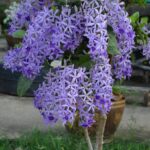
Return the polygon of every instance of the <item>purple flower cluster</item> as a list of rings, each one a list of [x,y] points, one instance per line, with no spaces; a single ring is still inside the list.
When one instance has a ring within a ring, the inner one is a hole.
[[[147,44],[142,46],[143,55],[145,56],[147,60],[150,60],[150,39],[148,39],[148,43]]]
[[[22,28],[26,28],[27,30],[29,23],[30,25],[31,20],[32,20],[36,17],[37,13],[43,9],[43,6],[48,5],[49,7],[50,3],[49,0],[22,0],[19,5],[16,12],[16,16],[13,19],[11,23],[10,21],[10,26],[9,30],[10,34],[11,34],[17,30]]]
[[[79,113],[80,119],[80,126],[85,127],[89,127],[95,122],[94,118],[94,114],[96,107],[94,103],[93,90],[93,89],[90,78],[91,74],[90,73],[86,73],[86,75],[85,75],[83,80],[80,81],[79,94],[79,96],[77,100],[77,109]]]
[[[101,3],[96,0],[91,0],[93,1],[87,0],[85,0],[82,7],[84,11],[85,21],[86,19],[85,26],[85,32],[84,36],[88,38],[89,42],[88,45],[87,45],[90,50],[90,54],[94,61],[95,61],[99,60],[102,56],[107,57],[107,38],[108,40],[107,33],[107,25],[106,14],[103,14],[104,9],[103,8],[101,4]]]
[[[109,2],[105,4],[106,1],[92,0],[84,0],[79,8],[75,7],[64,6],[57,8],[57,6],[53,7],[48,0],[24,0],[18,9],[22,9],[22,11],[18,11],[16,18],[12,24],[11,30],[14,31],[19,28],[26,27],[27,29],[21,47],[10,51],[8,53],[4,58],[4,67],[16,71],[22,72],[28,78],[33,79],[38,75],[46,60],[53,60],[62,59],[64,52],[68,51],[74,53],[75,49],[79,46],[83,39],[88,39],[87,49],[89,49],[89,53],[94,64],[92,69],[88,72],[85,68],[76,68],[73,66],[65,66],[51,69],[46,78],[46,80],[38,89],[35,93],[35,98],[34,103],[36,108],[39,109],[42,116],[47,123],[54,124],[60,119],[64,124],[67,122],[73,123],[75,116],[78,111],[80,118],[80,125],[84,127],[88,127],[92,125],[94,121],[94,113],[97,109],[103,113],[101,114],[107,114],[110,110],[111,106],[113,78],[112,78],[110,61],[107,52],[108,39],[107,30],[108,23],[113,29],[116,35],[121,55],[118,55],[113,58],[114,66],[114,73],[119,80],[123,77],[130,76],[131,72],[131,63],[129,59],[129,56],[134,43],[134,33],[130,24],[130,22],[124,10],[118,2]]]
[[[125,77],[130,77],[132,73],[132,63],[129,58],[130,57],[126,56],[122,55],[123,56],[118,55],[117,57],[116,55],[114,59],[113,57],[113,67],[114,71],[113,69],[114,72],[113,72],[116,78],[118,79],[127,78]]]
[[[112,90],[112,84],[111,65],[110,67],[107,51],[107,44],[108,39],[107,32],[107,22],[106,18],[107,18],[106,14],[104,14],[104,8],[103,8],[101,3],[96,0],[91,1],[87,0],[85,0],[83,4],[84,15],[86,20],[85,25],[85,32],[84,36],[85,36],[89,39],[88,47],[90,50],[90,54],[95,63],[96,63],[91,72],[91,79],[94,96],[94,100],[95,106],[104,114],[108,114],[106,113],[110,111],[111,106]]]
[[[111,71],[111,66],[108,61],[110,61],[106,58],[101,58],[100,62],[96,64],[95,65],[92,69],[91,72],[92,82],[92,86],[95,94],[94,103],[98,109],[103,113],[101,114],[106,114],[110,111],[111,107],[111,100],[113,96],[112,93],[112,87],[113,81]]]
[[[72,51],[75,50],[82,40],[81,38],[83,33],[83,25],[79,24],[82,19],[81,13],[80,11],[74,12],[76,13],[71,14],[71,9],[66,7],[62,7],[61,13],[61,15],[59,10],[54,10],[44,7],[42,11],[39,12],[32,23],[30,24],[26,34],[23,40],[23,43],[21,48],[20,49],[19,54],[18,51],[13,50],[8,53],[8,57],[7,54],[4,59],[4,66],[13,70],[21,72],[26,76],[31,79],[33,79],[39,74],[44,62],[46,59],[50,60],[54,60],[60,57],[61,57],[64,52],[64,51],[68,50]],[[14,61],[12,62],[10,58],[12,56]],[[19,60],[19,66],[16,62],[18,62]]]
[[[62,35],[60,42],[63,44],[63,50],[71,50],[73,52],[78,47],[82,40],[82,36],[84,32],[84,20],[83,15],[81,10],[77,8],[76,7],[71,9],[67,7],[62,7],[62,10],[59,19],[59,23],[58,21],[57,25],[60,30],[60,32]],[[60,36],[59,34],[58,36]],[[75,12],[72,12],[73,11]]]
[[[125,12],[123,5],[123,3],[115,2],[116,1],[109,2],[111,1],[107,0],[105,2],[105,8],[106,6],[108,24],[112,27],[114,32],[115,32],[117,38],[118,46],[119,49],[121,54],[113,58],[113,62],[114,66],[113,67],[114,71],[113,71],[116,78],[119,79],[129,77],[131,76],[131,72],[132,72],[131,68],[130,55],[132,51],[134,44],[134,40],[135,34],[130,23],[130,19],[129,21],[127,12]]]
[[[21,49],[17,48],[9,51],[8,52],[4,57],[3,59],[4,63],[4,67],[8,69],[11,69],[12,72],[17,71],[19,70],[20,66],[20,59],[19,55],[16,54],[19,54],[20,50]]]
[[[20,51],[15,51],[13,50],[8,53],[8,57],[7,54],[4,59],[4,66],[13,70],[21,72],[26,76],[31,79],[35,77],[40,71],[44,62],[47,56],[50,55],[50,57],[53,57],[54,53],[53,50],[57,52],[55,57],[57,57],[60,55],[61,51],[60,49],[54,47],[54,48],[50,45],[54,44],[50,42],[48,38],[53,38],[53,34],[55,36],[57,29],[53,24],[52,19],[54,19],[55,16],[56,18],[55,12],[46,8],[44,8],[44,10],[38,13],[37,17],[35,18],[33,23],[30,25],[24,38],[23,41],[22,48],[21,46]],[[13,55],[13,60],[15,60],[13,64],[11,61],[10,63],[10,56]],[[18,59],[19,63],[18,64],[16,62]],[[11,63],[12,63],[10,67],[9,64]]]
[[[46,78],[46,82],[44,82],[40,88],[35,92],[35,99],[34,101],[35,107],[39,109],[44,119],[47,123],[55,123],[59,120],[63,122],[64,125],[67,122],[73,123],[76,114],[77,108],[81,116],[83,122],[84,120],[84,126],[86,121],[87,123],[88,121],[87,126],[91,125],[93,121],[92,115],[93,117],[93,113],[89,111],[94,111],[94,107],[92,97],[92,92],[88,82],[88,78],[86,74],[85,69],[80,68],[76,69],[72,66],[67,66],[69,67],[61,68],[57,68],[49,73]],[[91,123],[89,123],[89,118],[91,121]]]

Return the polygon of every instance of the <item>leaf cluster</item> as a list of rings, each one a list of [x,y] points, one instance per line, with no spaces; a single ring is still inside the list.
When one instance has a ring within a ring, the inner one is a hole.
[[[127,5],[137,4],[141,6],[145,5],[147,2],[147,0],[127,0],[125,1]]]
[[[147,43],[148,41],[148,36],[143,29],[144,29],[145,26],[148,25],[148,21],[149,21],[148,17],[140,17],[140,16],[139,12],[135,12],[134,14],[130,16],[131,23],[133,27],[136,34],[135,41],[136,45],[143,45]]]

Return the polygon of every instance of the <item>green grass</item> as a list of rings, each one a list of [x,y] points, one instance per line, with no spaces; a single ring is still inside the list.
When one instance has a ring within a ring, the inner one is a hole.
[[[79,137],[76,135],[67,134],[63,132],[55,133],[54,132],[42,133],[38,131],[34,131],[33,133],[27,134],[20,138],[15,140],[1,139],[0,142],[0,150],[88,150],[87,147],[86,143],[83,137]],[[126,140],[116,139],[110,144],[105,144],[104,146],[104,150],[150,150],[150,143],[146,142],[138,142],[134,140]]]

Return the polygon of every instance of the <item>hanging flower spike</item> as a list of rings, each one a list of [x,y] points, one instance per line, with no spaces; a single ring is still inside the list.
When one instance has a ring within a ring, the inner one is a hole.
[[[113,98],[112,89],[113,79],[112,81],[111,66],[109,63],[109,61],[106,57],[101,58],[101,59],[99,63],[95,64],[94,68],[92,68],[91,72],[92,84],[94,95],[95,93],[94,99],[94,103],[96,107],[100,110],[102,114],[106,114],[110,111],[111,107],[111,99]]]
[[[80,119],[80,123],[79,125],[85,128],[89,127],[95,122],[94,117],[95,108],[96,108],[94,104],[93,93],[93,91],[91,83],[89,76],[89,74],[85,74],[83,80],[79,81],[81,82],[79,88],[79,96],[77,100],[77,108],[79,113]]]
[[[69,50],[73,51],[72,52],[78,47],[82,40],[82,36],[84,31],[84,26],[82,25],[83,20],[83,16],[82,12],[75,7],[74,9],[69,7],[62,7],[61,13],[59,19],[59,21],[57,25],[58,26],[61,33],[62,33],[61,40],[62,41],[60,41],[63,46],[64,51]],[[59,34],[58,36],[60,36]]]
[[[131,76],[132,72],[132,63],[129,58],[130,57],[126,56],[122,55],[124,56],[115,56],[115,58],[113,60],[113,66],[114,72],[113,72],[116,78],[121,80],[122,78],[126,79],[126,78]]]
[[[129,20],[127,12],[125,12],[124,8],[123,3],[119,3],[119,1],[111,1],[107,0],[104,5],[107,12],[107,16],[108,24],[112,27],[114,32],[115,32],[117,38],[118,46],[119,49],[121,54],[117,56],[114,57],[112,61],[114,66],[113,67],[113,72],[116,78],[119,79],[130,77],[132,72],[132,68],[130,59],[130,55],[134,46],[134,40],[135,34]]]
[[[150,60],[150,39],[148,39],[148,43],[146,45],[142,46],[143,54],[146,58],[148,60]]]
[[[94,104],[97,108],[99,110],[103,113],[101,114],[107,114],[110,110],[111,106],[112,90],[112,84],[111,65],[110,67],[107,51],[107,39],[108,41],[107,32],[107,19],[105,14],[103,14],[104,8],[103,10],[102,5],[99,1],[95,0],[91,1],[87,0],[85,0],[83,4],[83,6],[85,17],[86,22],[85,25],[86,26],[85,31],[85,35],[89,40],[88,47],[90,50],[90,54],[95,63],[96,63],[94,67],[91,71],[92,89],[93,87],[94,97]]]
[[[107,24],[106,15],[104,14],[103,13],[104,10],[101,4],[98,0],[91,0],[93,1],[88,0],[84,0],[82,7],[84,14],[86,22],[85,23],[85,32],[84,36],[88,38],[89,41],[88,46],[89,50],[90,48],[90,54],[94,61],[96,61],[103,56],[107,57],[107,38],[108,40],[107,33]]]

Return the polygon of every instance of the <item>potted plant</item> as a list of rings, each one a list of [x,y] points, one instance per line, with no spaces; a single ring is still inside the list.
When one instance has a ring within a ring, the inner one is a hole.
[[[134,44],[134,40],[135,34],[123,5],[124,4],[117,1],[99,0],[67,1],[58,0],[54,1],[44,0],[34,1],[26,0],[21,2],[15,18],[12,23],[10,28],[10,32],[15,35],[18,30],[26,29],[22,45],[8,52],[4,58],[4,67],[21,73],[30,80],[34,80],[40,73],[41,69],[48,65],[49,72],[46,76],[44,81],[35,92],[35,97],[34,102],[35,106],[40,112],[45,122],[51,125],[55,125],[59,119],[64,125],[67,123],[73,124],[76,115],[79,114],[79,125],[83,127],[89,150],[102,150],[103,146],[103,137],[108,113],[111,109],[112,104],[113,92],[112,88],[114,79],[125,79],[131,76],[132,68],[130,58]],[[97,119],[96,139],[95,146],[93,146],[87,129],[92,126],[95,121],[95,113],[96,111],[99,115]],[[54,61],[55,60],[59,61],[59,64],[53,65]]]
[[[4,10],[6,11],[4,11],[6,16],[3,21],[3,22],[6,27],[7,29],[11,21],[15,19],[16,11],[17,13],[19,4],[17,2],[13,2],[8,6],[10,7]],[[4,34],[6,38],[6,40],[8,44],[9,48],[12,47],[13,47],[17,44],[18,44],[22,41],[22,37],[18,35],[21,34],[21,31],[16,31],[18,32],[13,35],[11,35],[10,36],[9,31],[5,30]]]

